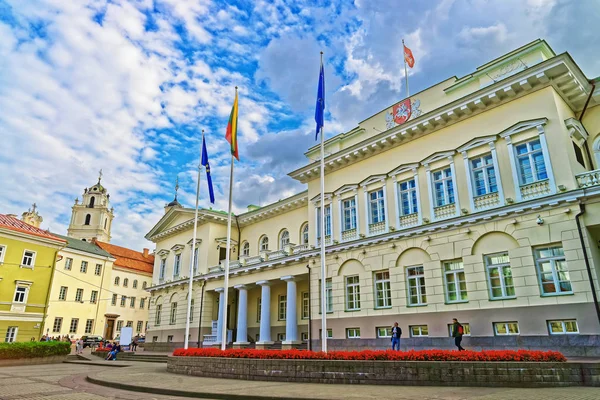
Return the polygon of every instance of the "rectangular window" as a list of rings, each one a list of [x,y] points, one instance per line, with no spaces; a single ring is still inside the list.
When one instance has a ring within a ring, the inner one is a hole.
[[[493,163],[493,159],[491,154],[487,154],[470,160],[473,190],[474,196],[480,196],[492,193],[496,193],[498,190],[495,171]]]
[[[517,145],[515,147],[519,176],[520,184],[524,185],[543,180],[548,179],[548,177],[545,162],[540,140],[536,139],[528,142]]]
[[[88,263],[87,261],[82,261],[81,263],[80,272],[83,273],[87,273],[87,269]]]
[[[328,313],[333,312],[333,302],[332,283],[332,279],[327,277],[325,285],[326,301],[327,301],[326,308],[326,312]],[[322,305],[321,298],[322,300],[321,291],[321,280],[319,280],[319,285],[318,289],[319,297],[319,313],[323,312],[322,311]]]
[[[327,205],[326,207],[325,205],[325,233],[326,237],[331,235],[331,205]],[[316,208],[317,214],[317,239],[320,239],[321,231],[321,216],[320,218],[321,208],[319,207]]]
[[[552,321],[548,321],[548,325],[549,333],[552,335],[577,334],[579,333],[578,329],[577,320],[554,320]]]
[[[55,317],[53,325],[53,333],[58,333],[61,331],[63,318],[61,317]]]
[[[285,295],[281,295],[279,296],[278,307],[278,320],[286,320],[287,296]]]
[[[164,258],[160,260],[159,279],[162,280],[164,280],[166,269],[166,258],[165,260]]]
[[[70,324],[69,333],[77,333],[79,319],[77,318],[72,318]]]
[[[122,320],[118,320],[120,321],[117,321],[116,331],[119,332],[121,331],[123,325],[123,321]]]
[[[197,247],[195,248],[194,257],[193,271],[194,277],[197,273],[198,269],[198,264],[199,248]]]
[[[570,280],[570,276],[563,249],[560,245],[555,247],[539,248],[534,251],[542,295],[550,295],[569,294],[573,293]]]
[[[446,290],[446,301],[449,303],[460,302],[464,302],[468,301],[466,283],[464,268],[462,260],[452,261],[444,262],[444,275]]]
[[[360,310],[360,288],[359,275],[352,276],[346,277],[346,310]]]
[[[91,304],[95,304],[97,303],[98,295],[98,291],[92,291],[91,294],[90,302]]]
[[[35,259],[36,253],[37,252],[26,250],[24,252],[22,261],[21,266],[24,267],[33,268],[35,263]]]
[[[384,271],[374,272],[375,298],[375,308],[388,308],[392,306],[391,301],[391,288],[389,271],[388,270]]]
[[[385,213],[385,204],[384,193],[383,188],[370,192],[369,193],[369,223],[374,224],[384,222],[386,218]]]
[[[405,181],[397,183],[398,197],[400,204],[400,215],[404,216],[419,212],[418,211],[417,192],[415,179],[412,179]]]
[[[409,293],[408,294],[409,305],[414,306],[426,305],[427,301],[425,281],[424,274],[424,270],[423,266],[416,266],[412,267],[407,267],[407,280]]]
[[[0,264],[2,264],[4,260],[4,258],[6,251],[6,246],[0,245]]]
[[[327,330],[327,338],[333,338],[332,330],[333,329],[329,328]],[[319,339],[321,339],[322,335],[322,329],[320,329],[319,332]]]
[[[83,290],[82,288],[78,288],[76,291],[75,301],[78,302],[82,302],[83,294]]]
[[[378,338],[391,338],[392,334],[392,328],[390,327],[377,327],[376,329],[376,333]]]
[[[155,326],[160,326],[161,322],[161,320],[162,304],[161,306],[160,304],[156,306],[155,317]]]
[[[5,342],[8,343],[12,343],[16,341],[18,331],[18,327],[14,326],[9,326],[7,329],[7,331],[5,337]]]
[[[126,327],[131,327],[132,329],[133,325],[133,321],[127,321]]]
[[[356,209],[356,201],[354,197],[346,200],[342,201],[343,227],[343,231],[346,231],[356,229],[356,219],[357,214]]]
[[[66,270],[70,270],[72,269],[73,259],[71,258],[66,258],[65,262],[65,266],[64,269]]]
[[[461,323],[463,322],[459,323],[463,326],[463,336],[469,336],[471,335],[469,323]],[[453,324],[448,324],[448,332],[450,337],[454,336],[453,335],[453,331],[454,327]]]
[[[138,321],[136,327],[136,332],[138,332],[138,333],[142,331],[143,327],[143,321]]]
[[[308,341],[309,335],[308,337],[308,332],[302,332],[301,335],[301,340],[304,341]]]
[[[449,167],[444,169],[432,172],[432,176],[434,196],[435,207],[439,207],[455,203],[455,197],[453,183],[452,171]]]
[[[140,309],[144,309],[145,307],[145,300],[146,300],[145,298],[141,298],[140,301]]]
[[[346,337],[349,339],[359,339],[360,337],[360,328],[347,328],[346,331]]]
[[[189,321],[192,322],[193,322],[194,310],[194,299],[192,299],[190,305]]]
[[[135,308],[136,297],[131,297],[130,300],[130,308]]]
[[[100,276],[102,272],[102,264],[96,264],[95,269],[95,274],[96,276]]]
[[[94,320],[92,319],[88,319],[86,320],[85,333],[88,334],[92,333],[93,326]]]
[[[112,297],[111,304],[112,306],[116,306],[117,302],[117,298],[118,296],[117,294],[113,294]]]
[[[121,298],[120,305],[121,307],[125,307],[126,303],[126,296],[122,295]]]
[[[277,336],[277,341],[285,341],[285,333],[278,333]]]
[[[177,316],[177,302],[175,302],[171,304],[171,305],[170,324],[172,325],[176,324]]]
[[[484,257],[486,265],[490,294],[491,299],[515,298],[515,291],[508,253],[505,252],[492,255],[488,255]]]
[[[179,277],[180,272],[181,260],[181,254],[176,254],[174,260],[173,277],[175,278]]]
[[[516,322],[495,322],[497,323],[493,323],[494,329],[495,334],[500,336],[501,335],[517,335],[519,334],[519,330],[518,323]]]
[[[168,344],[169,343],[173,342],[173,335],[168,335],[167,340]]]
[[[158,340],[158,336],[153,336],[152,341],[153,342],[157,342]]]
[[[309,293],[307,292],[302,292],[302,311],[301,318],[303,319],[307,319],[309,318],[310,306],[310,302]]]
[[[257,298],[257,314],[256,321],[259,323],[261,320],[261,298]]]
[[[59,293],[59,297],[58,299],[62,301],[65,301],[67,296],[68,288],[64,286],[61,286],[60,289]]]
[[[417,325],[415,326],[410,326],[409,329],[411,338],[412,337],[427,337],[428,335],[428,326],[426,325]]]
[[[15,289],[14,297],[13,299],[13,303],[24,303],[26,302],[27,292],[28,288],[23,286],[17,286]]]

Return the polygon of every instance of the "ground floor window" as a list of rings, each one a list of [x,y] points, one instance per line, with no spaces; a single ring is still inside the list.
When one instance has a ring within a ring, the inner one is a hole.
[[[158,336],[153,336],[152,338],[152,342],[157,342],[158,340]]]
[[[332,330],[333,329],[329,328],[327,330],[327,338],[333,338],[333,335]],[[322,329],[320,329],[319,332],[319,340],[322,336]]]
[[[390,327],[377,327],[376,329],[376,333],[378,338],[390,338],[392,335],[392,328]]]
[[[124,321],[121,320],[117,321],[116,331],[119,332],[120,332],[122,328],[123,322]]]
[[[18,327],[14,326],[9,326],[7,329],[5,337],[5,342],[7,343],[11,343],[16,341],[18,331]]]
[[[93,326],[94,320],[92,319],[88,319],[87,321],[86,319],[85,333],[88,334],[92,333]]]
[[[133,321],[127,321],[126,327],[133,327]]]
[[[277,336],[277,341],[285,341],[285,333],[278,333]]]
[[[347,328],[346,331],[346,335],[348,339],[356,339],[360,338],[360,328]]]
[[[309,338],[308,333],[309,332],[302,332],[301,335],[301,340],[304,341],[308,341]]]
[[[412,337],[424,337],[428,336],[428,326],[426,325],[417,325],[415,326],[410,326],[409,329],[411,338]]]
[[[459,323],[463,326],[463,336],[469,336],[471,335],[469,323],[461,323],[463,322]],[[449,336],[452,337],[453,333],[453,324],[448,324],[448,328]]]
[[[518,335],[519,333],[519,327],[517,322],[498,322],[494,323],[494,331],[496,335]]]
[[[72,318],[71,320],[69,332],[72,333],[77,333],[79,319],[75,318]]]
[[[167,338],[167,342],[169,342],[169,343],[173,342],[173,335],[169,335]]]
[[[138,321],[137,324],[136,330],[137,332],[141,332],[143,327],[143,321]]]
[[[58,333],[61,331],[63,318],[61,317],[56,317],[54,321],[53,328],[53,333]]]
[[[552,335],[569,334],[577,334],[579,333],[578,329],[577,320],[553,320],[548,322],[549,333]]]

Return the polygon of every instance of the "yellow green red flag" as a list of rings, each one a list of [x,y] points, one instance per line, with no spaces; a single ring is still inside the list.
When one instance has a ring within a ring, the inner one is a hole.
[[[226,140],[230,143],[231,147],[231,154],[239,161],[238,145],[237,140],[238,111],[238,98],[237,87],[236,89],[235,100],[231,111],[227,127],[226,134]]]

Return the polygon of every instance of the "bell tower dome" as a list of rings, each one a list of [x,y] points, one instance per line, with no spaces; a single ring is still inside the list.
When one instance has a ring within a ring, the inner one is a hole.
[[[85,188],[83,194],[81,204],[77,198],[72,208],[72,214],[70,223],[68,229],[68,236],[87,241],[92,241],[94,238],[103,242],[110,242],[111,234],[110,236],[112,221],[114,217],[113,208],[109,208],[109,202],[110,196],[105,187],[101,184],[102,174],[102,169],[99,173],[98,182],[89,188]]]

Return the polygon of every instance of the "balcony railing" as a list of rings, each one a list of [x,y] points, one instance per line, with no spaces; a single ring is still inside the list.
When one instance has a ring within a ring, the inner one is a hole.
[[[454,216],[456,213],[456,206],[453,202],[453,204],[448,204],[443,206],[435,207],[434,210],[434,217],[436,220],[448,218]]]
[[[500,204],[500,199],[498,193],[491,193],[475,197],[474,200],[474,206],[477,211],[492,208]]]
[[[585,188],[600,185],[600,169],[598,170],[590,171],[576,175],[576,178],[579,188]]]
[[[550,185],[548,180],[544,180],[520,186],[521,193],[522,200],[526,200],[539,197],[550,194],[551,190]]]
[[[310,248],[309,244],[302,244],[292,247],[293,254],[296,254],[304,252],[310,250]]]
[[[385,221],[380,221],[382,222],[373,223],[369,224],[369,234],[372,235],[383,233],[385,232],[386,225]]]
[[[353,229],[351,229],[343,231],[341,237],[342,237],[342,241],[347,241],[352,240],[357,238],[357,229],[355,228]]]
[[[418,213],[411,213],[413,214],[403,215],[405,216],[400,216],[399,221],[399,228],[402,229],[412,226],[414,226],[418,224]]]
[[[220,264],[218,265],[209,267],[208,270],[209,273],[223,271],[224,269],[222,265]]]
[[[237,261],[230,261],[230,270],[240,268],[242,265],[241,261],[235,260]]]
[[[284,250],[277,250],[268,253],[268,260],[273,260],[285,257],[288,255],[286,251]]]
[[[332,235],[326,235],[325,238],[325,245],[330,245],[332,241],[331,236]],[[321,243],[320,238],[317,238],[317,244],[319,247]]]
[[[264,261],[262,256],[258,255],[258,256],[245,257],[245,265],[250,265],[257,264]]]

